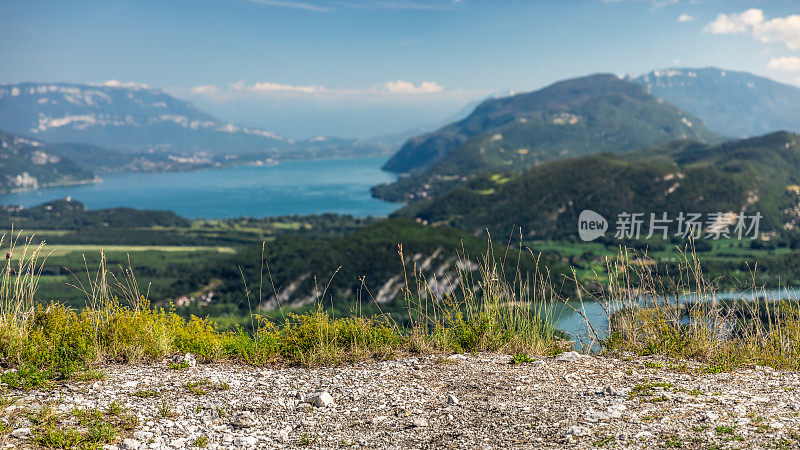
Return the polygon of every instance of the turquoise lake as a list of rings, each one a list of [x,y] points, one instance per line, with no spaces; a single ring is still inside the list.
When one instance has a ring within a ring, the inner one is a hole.
[[[7,205],[35,206],[44,202],[69,196],[93,209],[116,207],[130,207],[140,209],[171,210],[182,216],[190,218],[226,218],[246,216],[253,217],[318,214],[327,212],[360,216],[386,216],[400,206],[371,198],[369,191],[371,186],[395,180],[395,175],[379,170],[386,158],[353,158],[341,159],[285,162],[274,166],[246,166],[185,172],[104,174],[102,183],[87,185],[59,187],[2,195],[0,203]]]

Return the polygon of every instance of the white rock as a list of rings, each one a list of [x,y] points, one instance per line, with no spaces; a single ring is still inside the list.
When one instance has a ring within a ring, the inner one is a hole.
[[[176,355],[172,358],[172,362],[176,364],[185,364],[189,367],[196,367],[197,363],[196,357],[190,353],[186,353],[181,355]]]
[[[634,439],[638,441],[642,441],[649,440],[655,436],[650,432],[646,431],[642,431],[634,435]]]
[[[460,404],[459,400],[455,395],[451,394],[448,396],[447,402],[448,400],[448,404],[454,405],[458,405]]]
[[[289,443],[290,439],[290,434],[292,430],[292,426],[287,426],[279,432],[278,439],[280,442],[285,443]]]
[[[573,425],[568,428],[564,431],[564,436],[582,437],[591,435],[591,431],[586,427],[577,425]]]
[[[427,420],[421,417],[415,417],[412,421],[412,426],[414,427],[421,428],[428,427],[429,424]]]
[[[138,441],[133,439],[127,438],[120,443],[119,448],[119,449],[124,450],[137,450],[143,448],[142,444]]]
[[[257,419],[255,415],[250,411],[238,411],[232,418],[230,422],[231,426],[243,428],[251,427],[257,424]]]
[[[234,445],[241,447],[255,447],[258,443],[258,438],[251,436],[237,436],[234,440]]]
[[[586,420],[592,422],[596,422],[605,421],[611,419],[610,415],[604,412],[598,411],[594,409],[590,409],[585,412]]]
[[[718,420],[719,419],[719,415],[711,411],[707,411],[702,414],[701,419],[701,420],[705,421],[714,422]]]
[[[153,433],[148,431],[137,431],[133,433],[133,437],[137,440],[142,441],[148,441],[153,437]]]
[[[304,402],[302,402],[297,405],[296,410],[301,411],[310,411],[313,407],[310,403]]]
[[[532,362],[531,362],[528,366],[532,368],[541,368],[547,365],[546,361],[542,360],[536,360]]]
[[[570,352],[565,352],[558,355],[555,358],[556,361],[567,362],[576,361],[582,358],[581,354],[575,351],[568,351]]]
[[[334,400],[330,393],[326,391],[319,392],[313,393],[307,398],[307,401],[316,407],[329,407],[334,405]]]
[[[14,430],[11,434],[12,437],[19,439],[24,439],[30,436],[31,434],[31,429],[29,428],[19,428]]]
[[[381,423],[385,422],[388,418],[387,416],[376,416],[371,419],[371,423],[375,425],[381,424]]]

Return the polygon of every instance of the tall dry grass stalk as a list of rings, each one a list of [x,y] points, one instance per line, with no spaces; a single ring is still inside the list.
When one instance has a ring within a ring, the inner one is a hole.
[[[85,279],[72,272],[74,283],[67,284],[84,294],[86,308],[97,311],[110,310],[121,304],[127,306],[136,311],[146,308],[149,304],[149,288],[142,294],[128,254],[127,259],[127,265],[117,265],[119,275],[109,270],[105,253],[102,247],[99,248],[100,260],[97,269],[92,273],[88,266],[85,256],[83,256]]]
[[[691,243],[680,251],[679,261],[671,266],[660,265],[643,253],[621,248],[617,257],[605,259],[609,282],[600,290],[578,284],[579,308],[572,308],[585,319],[590,339],[585,348],[606,351],[629,351],[639,354],[659,354],[673,357],[697,359],[722,369],[754,364],[796,368],[800,367],[800,303],[797,296],[773,299],[765,288],[756,285],[755,268],[751,270],[750,285],[740,287],[736,292],[720,292],[717,280],[708,279],[705,274]],[[607,319],[607,329],[598,328],[585,314],[584,302],[595,302],[601,306]]]
[[[21,232],[17,232],[16,237],[12,229],[7,245],[5,233],[0,238],[0,253],[5,250],[6,263],[0,275],[0,327],[21,332],[33,313],[35,304],[35,296],[44,265],[49,253],[45,252],[44,243],[33,245],[33,235],[24,238],[20,244]]]
[[[406,259],[401,245],[398,252],[404,266],[405,284],[404,295],[410,318],[410,335],[413,347],[421,351],[439,350],[524,352],[534,354],[553,352],[567,345],[555,327],[554,308],[561,300],[551,281],[549,272],[539,264],[539,257],[527,250],[535,262],[535,273],[522,273],[519,260],[507,261],[508,248],[501,258],[496,257],[491,239],[488,239],[486,252],[475,261],[462,249],[459,254],[454,278],[427,273],[414,264],[409,278]],[[520,258],[529,256],[519,251]]]

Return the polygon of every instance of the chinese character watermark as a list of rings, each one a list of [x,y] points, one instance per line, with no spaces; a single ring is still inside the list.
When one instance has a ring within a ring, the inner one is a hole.
[[[760,222],[763,217],[758,211],[752,214],[727,212],[717,212],[705,214],[680,212],[676,217],[670,218],[668,213],[649,213],[649,217],[644,213],[621,212],[616,217],[614,238],[619,239],[639,239],[644,235],[646,239],[661,235],[661,239],[668,239],[670,234],[674,229],[673,236],[685,239],[691,238],[698,239],[710,239],[714,240],[736,238],[740,240],[747,238],[753,240],[758,238]],[[579,216],[578,225],[579,236],[584,241],[591,241],[605,235],[608,228],[608,221],[600,214],[590,210],[583,210]],[[645,235],[643,229],[647,230]]]

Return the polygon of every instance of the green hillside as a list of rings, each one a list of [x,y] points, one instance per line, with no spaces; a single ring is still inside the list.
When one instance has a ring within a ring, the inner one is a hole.
[[[539,239],[549,239],[576,235],[578,216],[584,208],[596,211],[611,221],[622,212],[667,213],[674,218],[682,211],[700,213],[758,211],[763,215],[760,226],[764,231],[797,227],[798,184],[800,180],[800,136],[789,133],[779,132],[756,138],[711,145],[682,141],[623,155],[600,154],[548,163],[522,173],[502,172],[486,173],[436,200],[410,205],[395,214],[401,216],[411,216],[433,223],[447,224],[472,232],[487,228],[496,233],[507,233],[516,227],[522,227],[527,235]]]

